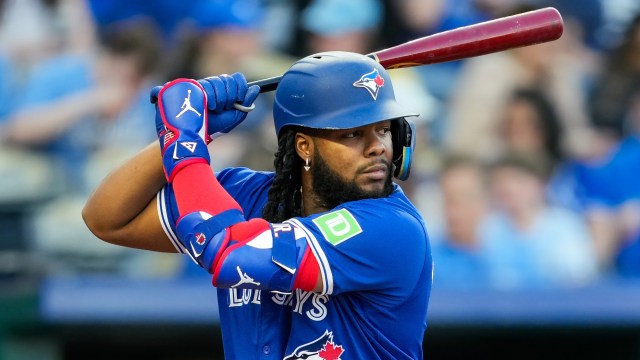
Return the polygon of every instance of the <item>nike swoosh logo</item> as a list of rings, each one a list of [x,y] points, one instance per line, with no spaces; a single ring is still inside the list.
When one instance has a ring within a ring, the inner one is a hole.
[[[179,144],[175,143],[174,144],[173,158],[174,160],[178,160],[180,159],[177,155],[177,145]]]
[[[194,247],[192,243],[190,243],[191,248],[193,253],[195,257],[199,257],[202,253],[203,252],[198,253]]]

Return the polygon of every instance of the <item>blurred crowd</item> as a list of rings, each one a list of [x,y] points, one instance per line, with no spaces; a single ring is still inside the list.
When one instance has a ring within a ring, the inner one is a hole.
[[[411,179],[400,184],[426,218],[435,264],[434,287],[512,289],[538,287],[573,287],[611,280],[640,278],[640,176],[640,114],[640,4],[635,0],[198,0],[188,2],[164,0],[4,0],[0,2],[0,264],[0,274],[33,270],[53,274],[109,273],[130,276],[196,276],[200,273],[182,257],[126,249],[99,242],[86,228],[79,214],[86,198],[109,171],[156,138],[149,89],[177,77],[199,78],[241,70],[250,81],[280,75],[300,57],[321,51],[340,50],[368,53],[419,37],[548,6],[556,7],[564,17],[565,32],[558,41],[452,62],[390,71],[399,102],[415,110],[418,135]],[[245,166],[258,170],[272,170],[276,142],[271,112],[272,92],[260,95],[257,107],[240,126],[211,145],[213,167]]]

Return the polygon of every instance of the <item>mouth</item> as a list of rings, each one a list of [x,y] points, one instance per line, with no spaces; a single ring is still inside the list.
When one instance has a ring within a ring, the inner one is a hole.
[[[375,181],[384,180],[387,178],[388,168],[389,167],[384,164],[377,164],[366,168],[362,173],[364,175],[371,180]]]

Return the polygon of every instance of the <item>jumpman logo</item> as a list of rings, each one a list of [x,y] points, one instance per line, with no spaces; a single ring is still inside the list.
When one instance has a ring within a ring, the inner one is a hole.
[[[245,273],[243,273],[239,266],[237,266],[237,270],[239,274],[240,278],[240,281],[234,285],[231,286],[231,288],[234,288],[239,286],[243,284],[250,284],[258,286],[260,285],[260,283],[255,281],[254,279],[250,277]]]
[[[188,96],[184,99],[183,105],[182,103],[181,109],[184,109],[175,117],[178,118],[187,111],[191,111],[195,112],[198,116],[202,116],[201,115],[195,108],[193,108],[190,102],[190,97],[191,91],[189,88],[188,92]]]

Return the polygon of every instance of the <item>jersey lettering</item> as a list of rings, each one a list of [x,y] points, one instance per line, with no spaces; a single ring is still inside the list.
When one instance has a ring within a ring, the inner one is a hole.
[[[322,321],[326,317],[328,313],[327,308],[325,305],[329,300],[329,296],[320,294],[315,294],[312,300],[313,307],[305,313],[308,318],[314,321]]]
[[[229,288],[229,307],[238,307],[249,304],[261,304],[261,290],[253,289],[247,289]]]
[[[304,304],[309,298],[312,294],[311,292],[307,292],[297,289],[295,293],[296,300],[296,304],[293,310],[295,312],[302,314],[302,308]]]
[[[320,321],[326,318],[328,310],[325,304],[329,302],[329,296],[305,291],[296,288],[296,291],[291,294],[274,294],[271,298],[274,303],[284,306],[291,306],[293,307],[292,311],[301,315],[307,316],[311,320],[316,321]]]
[[[282,232],[289,232],[293,230],[292,226],[290,224],[284,223],[273,223],[270,225],[272,225],[274,237],[279,237],[279,233]]]
[[[280,305],[286,305],[287,300],[288,301],[291,302],[292,298],[289,294],[276,293],[272,296],[272,300],[275,304]]]

